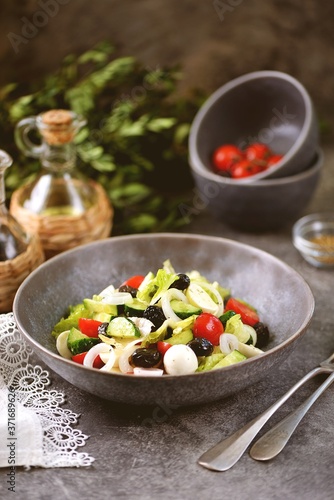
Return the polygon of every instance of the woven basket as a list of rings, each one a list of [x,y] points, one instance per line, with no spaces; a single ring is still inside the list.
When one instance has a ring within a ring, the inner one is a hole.
[[[44,255],[39,238],[34,235],[31,239],[26,251],[22,253],[13,259],[0,262],[0,312],[2,313],[11,311],[14,297],[17,290],[20,285],[29,274],[37,267],[44,262]]]
[[[113,216],[113,210],[108,197],[102,186],[94,181],[90,181],[97,193],[97,203],[82,214],[72,216],[66,215],[52,216],[36,214],[22,207],[21,202],[22,193],[25,187],[20,188],[13,193],[10,205],[10,212],[30,234],[38,234],[42,244],[46,259],[47,259],[59,253],[83,244],[109,237],[111,232]]]

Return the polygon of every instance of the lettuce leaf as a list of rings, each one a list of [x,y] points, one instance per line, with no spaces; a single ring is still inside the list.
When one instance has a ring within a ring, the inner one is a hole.
[[[156,330],[152,332],[151,332],[142,340],[141,347],[146,347],[159,341],[163,341],[165,338],[167,334],[167,329],[169,325],[169,321],[165,320],[163,324]]]
[[[167,260],[163,262],[163,268],[167,273],[171,274],[175,274],[175,271],[169,259],[167,259]]]
[[[193,315],[186,318],[184,319],[175,323],[170,322],[170,325],[173,329],[173,334],[178,334],[185,330],[191,329],[192,331],[195,320],[197,317],[197,315]]]
[[[234,334],[241,343],[247,343],[249,339],[250,335],[248,329],[244,328],[244,325],[241,319],[241,318],[240,314],[236,314],[230,318],[226,323],[225,329],[225,333],[229,333]]]
[[[53,328],[52,335],[56,338],[64,331],[71,329],[73,327],[78,328],[78,322],[79,318],[83,317],[85,318],[89,317],[90,313],[85,307],[83,303],[81,303],[74,306],[70,306],[69,312],[68,316],[62,318]]]
[[[173,282],[179,277],[174,273],[168,273],[163,269],[159,269],[155,277],[148,281],[144,287],[138,290],[137,297],[139,300],[152,304],[150,305],[157,303],[160,299],[163,293],[167,291]]]
[[[214,367],[216,365],[225,357],[223,353],[215,353],[211,355],[203,358],[199,364],[199,365],[196,371],[199,372],[212,370]]]

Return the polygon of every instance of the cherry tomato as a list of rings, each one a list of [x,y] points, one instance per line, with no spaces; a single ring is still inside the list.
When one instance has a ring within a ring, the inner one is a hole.
[[[72,361],[73,361],[79,364],[83,364],[85,356],[86,356],[87,352],[83,352],[75,355],[71,357]],[[104,365],[103,361],[102,360],[99,355],[97,355],[93,363],[93,367],[99,369],[103,367]]]
[[[121,286],[129,286],[133,288],[138,289],[143,280],[144,280],[145,276],[141,275],[135,275],[126,280]]]
[[[266,162],[272,154],[271,150],[270,149],[267,145],[260,143],[255,143],[253,144],[252,144],[246,148],[245,153],[247,160],[254,161],[264,161]]]
[[[215,168],[219,171],[228,171],[235,163],[239,161],[243,158],[243,154],[241,150],[237,146],[228,144],[219,147],[214,151],[212,159],[213,164]]]
[[[251,307],[235,298],[232,297],[228,299],[225,305],[225,311],[230,310],[234,311],[235,313],[240,314],[242,322],[248,325],[253,326],[260,321],[258,315],[255,310],[251,308]]]
[[[157,349],[163,356],[167,351],[167,350],[173,345],[163,341],[158,341],[157,344]]]
[[[219,345],[219,341],[220,335],[224,332],[224,328],[221,322],[217,317],[212,314],[208,313],[201,313],[196,319],[194,323],[193,331],[195,338],[201,337],[206,339],[210,341],[214,345]]]
[[[93,319],[85,318],[79,318],[78,325],[80,331],[84,334],[90,337],[98,337],[99,332],[98,331],[98,327],[103,323],[101,322]]]
[[[267,164],[268,168],[269,167],[274,165],[280,161],[283,157],[283,155],[273,155],[268,159]]]
[[[233,179],[239,179],[251,176],[263,171],[266,168],[262,166],[254,163],[253,163],[248,160],[242,160],[234,165],[231,170],[231,175]]]

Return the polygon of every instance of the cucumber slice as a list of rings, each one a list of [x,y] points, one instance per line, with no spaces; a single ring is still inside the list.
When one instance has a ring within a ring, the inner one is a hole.
[[[117,306],[115,305],[108,304],[98,300],[86,298],[83,301],[85,308],[91,313],[106,313],[112,315],[117,315]]]
[[[224,314],[220,316],[219,319],[225,328],[226,325],[226,322],[233,316],[237,315],[236,314],[235,312],[231,310],[227,310],[227,311],[223,313]]]
[[[106,335],[113,337],[122,338],[126,338],[141,337],[141,333],[134,323],[129,319],[125,317],[114,317],[110,322],[107,328]]]
[[[144,312],[147,307],[147,304],[135,298],[131,304],[126,304],[124,307],[124,311],[127,316],[129,316],[142,317]]]
[[[97,313],[93,314],[93,319],[99,321],[103,323],[109,323],[109,322],[111,319],[111,314],[108,314],[104,312],[99,312],[101,313]]]
[[[214,369],[225,367],[230,365],[235,364],[247,359],[247,357],[237,350],[234,350],[215,365],[213,368]]]
[[[73,355],[81,353],[87,351],[96,344],[101,342],[99,338],[93,338],[86,335],[82,333],[76,328],[72,327],[69,332],[67,339],[67,346]]]
[[[182,344],[186,344],[191,341],[194,337],[192,332],[189,328],[189,330],[184,330],[179,333],[175,334],[173,334],[170,338],[166,339],[166,342],[172,345]]]
[[[201,309],[197,306],[181,301],[182,300],[173,299],[170,303],[172,309],[179,318],[184,319],[185,319],[193,315],[198,315],[202,313],[202,309]]]

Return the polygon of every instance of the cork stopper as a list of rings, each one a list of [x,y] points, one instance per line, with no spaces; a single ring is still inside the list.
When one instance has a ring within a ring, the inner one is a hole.
[[[72,141],[76,132],[77,128],[74,122],[75,116],[71,111],[60,109],[56,109],[54,110],[50,110],[42,114],[39,130],[46,142],[52,145],[60,145],[68,143]]]

